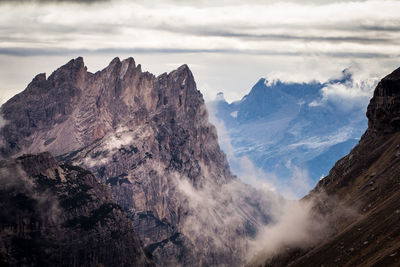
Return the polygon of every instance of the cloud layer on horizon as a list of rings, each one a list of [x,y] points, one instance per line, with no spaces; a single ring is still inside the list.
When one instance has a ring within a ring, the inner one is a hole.
[[[400,18],[397,11],[400,6],[400,1],[339,2],[322,5],[308,4],[301,4],[294,2],[275,2],[266,4],[256,1],[251,5],[229,4],[199,5],[169,1],[153,6],[137,1],[113,0],[115,1],[82,1],[96,3],[85,8],[75,1],[67,3],[63,1],[39,1],[47,4],[38,6],[35,1],[24,1],[20,4],[8,2],[0,6],[2,12],[0,37],[1,41],[0,47],[3,54],[22,55],[32,55],[46,53],[64,53],[70,50],[85,50],[103,53],[108,51],[112,52],[122,50],[138,52],[175,53],[187,52],[202,53],[240,53],[290,55],[325,55],[335,57],[388,57],[399,56]]]
[[[164,72],[177,62],[192,65],[200,88],[208,99],[220,91],[225,91],[225,96],[231,101],[240,98],[259,77],[289,81],[308,81],[314,79],[324,81],[355,62],[370,68],[365,78],[378,77],[394,67],[400,57],[400,17],[398,13],[400,2],[392,0],[384,1],[371,0],[361,1],[318,1],[314,0],[270,1],[252,0],[245,4],[241,1],[188,1],[170,0],[166,1],[88,0],[82,1],[26,0],[12,1],[0,0],[0,58],[7,67],[18,61],[27,62],[16,58],[48,57],[49,62],[57,57],[70,58],[80,55],[101,58],[104,62],[101,67],[113,56],[129,55],[145,59],[143,66],[149,66],[152,72]],[[0,72],[1,91],[10,91],[12,86],[26,86],[26,80],[17,83]],[[43,70],[38,69],[35,73],[55,69],[54,63]],[[3,101],[10,96],[1,96]]]

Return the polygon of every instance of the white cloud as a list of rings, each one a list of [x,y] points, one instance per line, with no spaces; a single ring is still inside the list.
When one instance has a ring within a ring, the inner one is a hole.
[[[312,211],[313,201],[285,201],[274,207],[277,211],[275,214],[276,223],[269,224],[261,228],[257,237],[252,243],[252,253],[253,265],[262,265],[271,256],[278,253],[282,249],[294,247],[305,248],[318,242],[324,237],[328,230],[326,221],[322,218],[318,218]]]
[[[4,101],[13,94],[23,89],[36,73],[53,70],[71,58],[80,55],[92,60],[87,60],[89,69],[96,71],[103,67],[115,56],[125,57],[132,56],[146,68],[155,73],[170,71],[172,65],[187,63],[193,70],[200,89],[209,100],[219,91],[224,91],[227,101],[239,100],[261,76],[271,80],[278,79],[286,81],[324,81],[354,62],[369,68],[380,77],[397,67],[400,53],[400,28],[399,1],[261,1],[255,0],[250,3],[241,1],[133,1],[103,1],[83,7],[77,3],[58,2],[54,1],[40,6],[29,1],[24,4],[16,5],[9,1],[1,6],[0,54],[1,59],[0,76]],[[23,74],[20,69],[30,66]],[[45,63],[40,59],[44,56],[48,58]]]
[[[45,49],[132,49],[136,48],[157,49],[191,50],[240,53],[275,54],[326,54],[339,55],[345,53],[353,54],[390,55],[399,54],[398,43],[399,33],[390,29],[400,26],[400,18],[397,10],[399,6],[399,1],[375,1],[330,3],[321,5],[276,1],[268,3],[257,1],[253,5],[223,2],[214,5],[189,3],[184,4],[171,1],[151,6],[143,2],[121,1],[102,2],[83,9],[78,3],[52,3],[42,6],[28,3],[17,8],[12,4],[0,6],[3,15],[0,19],[4,29],[0,32],[1,48],[16,49],[32,48]]]
[[[206,242],[210,248],[218,248],[218,251],[234,252],[236,257],[240,254],[240,258],[249,260],[256,254],[261,251],[264,256],[275,252],[284,246],[295,245],[309,245],[319,239],[315,234],[318,230],[322,233],[324,224],[311,215],[312,202],[303,202],[286,200],[278,195],[270,191],[259,191],[251,190],[241,182],[233,181],[220,187],[210,184],[205,184],[199,189],[194,188],[187,179],[176,175],[175,180],[179,192],[187,198],[189,206],[189,213],[185,220],[183,232],[196,243]],[[236,232],[241,232],[245,229],[248,222],[254,226],[257,234],[253,237],[243,234],[238,237]],[[265,225],[259,218],[266,215],[270,218]]]
[[[366,73],[364,69],[359,66],[348,69],[348,72],[352,74],[352,79],[348,80],[344,83],[332,83],[328,84],[323,88],[321,90],[322,98],[309,103],[309,106],[320,106],[328,104],[333,104],[338,110],[346,113],[352,110],[365,110],[369,101],[373,94],[373,92],[380,78],[378,75],[371,73]]]
[[[111,151],[115,150],[121,147],[122,146],[129,144],[133,140],[134,136],[132,131],[130,131],[128,127],[122,127],[120,126],[115,132],[108,136],[106,138],[105,145],[104,143],[105,148]],[[145,133],[143,133],[143,136],[145,136]],[[140,130],[136,131],[139,132],[139,131]]]
[[[177,185],[178,190],[187,199],[189,211],[184,224],[183,232],[195,243],[207,242],[209,248],[218,248],[218,251],[225,251],[246,260],[251,260],[259,254],[262,262],[282,249],[295,246],[306,247],[314,244],[322,239],[329,230],[326,219],[314,213],[312,209],[315,200],[304,201],[288,200],[271,191],[268,187],[264,188],[260,187],[261,179],[256,179],[255,187],[260,190],[251,190],[241,182],[232,181],[219,187],[209,183],[205,183],[199,188],[194,188],[190,182],[183,177],[176,175],[174,181]],[[238,237],[237,232],[241,233],[249,222],[254,226],[256,235],[253,237],[242,234]],[[297,183],[300,188],[303,184],[303,177],[294,177]],[[266,214],[269,218],[267,223],[259,219]],[[299,176],[305,175],[300,171]]]

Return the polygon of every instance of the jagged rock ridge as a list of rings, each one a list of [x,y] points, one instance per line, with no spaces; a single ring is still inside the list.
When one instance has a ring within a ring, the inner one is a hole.
[[[256,233],[258,225],[266,223],[269,219],[265,211],[268,206],[259,193],[239,182],[231,173],[224,154],[219,148],[215,127],[208,122],[208,116],[201,93],[197,90],[193,75],[186,64],[169,74],[165,73],[157,77],[141,70],[141,65],[137,66],[132,58],[120,61],[117,57],[103,70],[93,74],[87,71],[81,58],[77,58],[57,70],[46,79],[44,74],[38,75],[21,94],[15,96],[2,106],[1,111],[7,123],[1,131],[5,146],[1,148],[1,156],[6,157],[23,153],[34,153],[46,150],[57,156],[59,160],[84,167],[92,171],[99,180],[110,186],[113,197],[131,216],[136,232],[160,265],[239,265],[245,261],[248,239]]]
[[[131,266],[155,266],[146,256],[139,239],[135,232],[131,221],[118,205],[113,202],[108,188],[98,182],[96,178],[89,172],[81,168],[64,164],[59,164],[48,152],[36,155],[24,155],[18,158],[0,161],[0,258],[1,266]]]

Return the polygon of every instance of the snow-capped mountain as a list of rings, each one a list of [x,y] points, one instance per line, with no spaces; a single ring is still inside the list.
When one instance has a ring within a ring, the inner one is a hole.
[[[273,175],[279,180],[278,188],[283,187],[300,169],[309,179],[311,185],[327,174],[335,162],[349,152],[356,144],[367,127],[367,121],[364,114],[368,99],[375,82],[356,82],[350,71],[344,70],[340,78],[330,80],[325,83],[314,82],[306,83],[287,83],[279,81],[271,82],[265,79],[260,79],[253,87],[250,92],[239,101],[228,103],[224,98],[223,93],[219,93],[217,99],[210,105],[214,111],[216,120],[224,124],[234,152],[230,159],[230,164],[234,172],[238,172],[240,167],[232,158],[248,157],[256,166]],[[340,97],[340,92],[348,93],[353,97],[350,101]],[[225,147],[229,159],[229,148]]]

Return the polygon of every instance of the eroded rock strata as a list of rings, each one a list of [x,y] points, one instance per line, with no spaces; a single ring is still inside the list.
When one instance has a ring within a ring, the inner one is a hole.
[[[61,161],[83,167],[93,172],[97,179],[110,188],[113,198],[129,215],[139,236],[146,247],[159,265],[192,265],[196,266],[223,265],[236,266],[245,263],[249,247],[248,241],[256,234],[259,226],[268,222],[268,208],[270,204],[259,192],[243,184],[231,174],[225,155],[219,148],[215,127],[208,122],[208,116],[201,93],[197,90],[193,75],[186,64],[176,70],[157,76],[144,71],[131,58],[121,61],[117,57],[104,69],[93,74],[87,71],[82,58],[77,58],[58,69],[46,79],[44,74],[37,75],[24,91],[15,96],[1,107],[3,118],[8,122],[0,132],[4,145],[0,150],[3,157],[43,151],[49,151]]]

